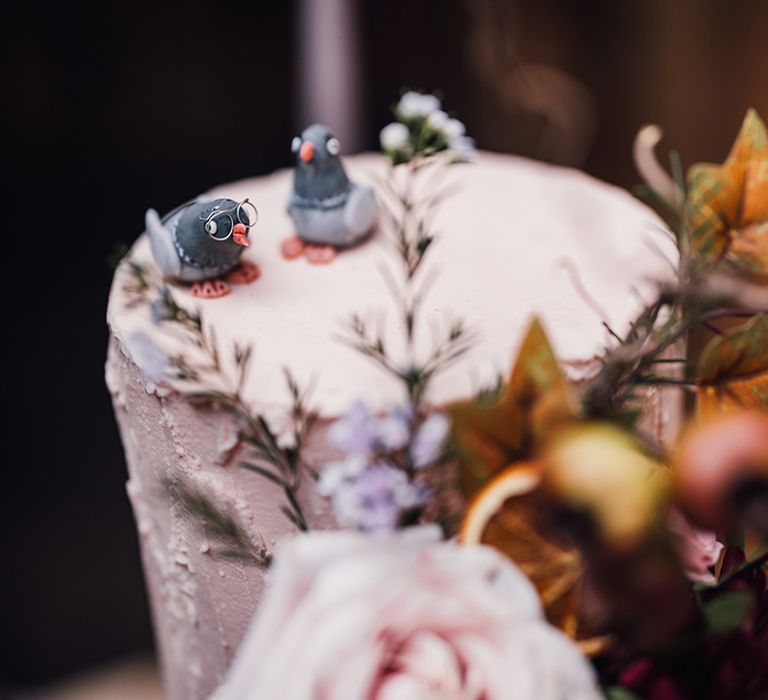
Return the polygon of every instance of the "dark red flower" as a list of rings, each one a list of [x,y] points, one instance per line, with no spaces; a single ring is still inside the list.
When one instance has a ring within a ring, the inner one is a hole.
[[[733,631],[720,634],[702,634],[700,638],[683,642],[679,649],[652,656],[640,656],[625,652],[611,659],[603,659],[598,665],[605,685],[620,685],[645,700],[768,700],[768,597],[765,571],[759,566],[744,567],[746,560],[743,550],[738,547],[730,547],[725,554],[718,586],[702,594],[705,604],[714,602],[721,596],[737,591],[748,591],[754,600],[749,617]]]

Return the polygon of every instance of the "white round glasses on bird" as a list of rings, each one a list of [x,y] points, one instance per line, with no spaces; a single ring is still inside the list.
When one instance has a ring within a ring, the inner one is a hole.
[[[205,230],[213,240],[224,241],[233,236],[234,242],[240,245],[248,246],[247,233],[258,222],[258,211],[247,197],[234,207],[226,208],[220,205],[205,210],[199,217],[204,223]]]

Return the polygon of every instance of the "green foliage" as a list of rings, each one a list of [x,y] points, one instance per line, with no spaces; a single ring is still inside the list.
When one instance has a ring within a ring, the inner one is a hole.
[[[223,510],[214,505],[208,497],[179,481],[166,481],[165,486],[172,498],[179,503],[188,513],[194,517],[207,536],[216,541],[212,551],[212,556],[227,559],[236,559],[244,563],[264,567],[268,565],[269,559],[264,546],[257,547],[235,519]]]
[[[759,314],[749,321],[712,340],[703,350],[697,368],[699,391],[699,409],[705,413],[715,413],[727,407],[757,408],[768,411],[768,314]]]
[[[611,686],[603,689],[606,700],[640,700],[640,698],[629,690],[619,686]]]
[[[750,592],[742,590],[736,590],[722,593],[702,607],[708,633],[713,634],[720,634],[733,631],[744,623],[753,609],[754,599]]]

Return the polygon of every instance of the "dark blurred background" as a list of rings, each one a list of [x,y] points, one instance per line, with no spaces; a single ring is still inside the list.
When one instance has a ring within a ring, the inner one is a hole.
[[[43,2],[28,0],[2,4],[3,97],[2,160],[5,173],[6,251],[5,307],[6,400],[0,563],[0,691],[39,686],[151,648],[152,638],[133,521],[125,491],[126,469],[103,378],[107,333],[104,319],[111,274],[107,260],[117,242],[131,243],[142,228],[146,206],[165,210],[219,182],[266,173],[290,163],[290,140],[305,120],[331,121],[347,151],[374,147],[401,85],[442,91],[447,109],[458,112],[481,147],[579,167],[624,187],[635,183],[630,144],[638,127],[650,121],[664,125],[667,146],[679,149],[684,162],[723,159],[749,105],[768,117],[768,3],[764,0],[517,0],[316,0],[265,2],[231,0]]]

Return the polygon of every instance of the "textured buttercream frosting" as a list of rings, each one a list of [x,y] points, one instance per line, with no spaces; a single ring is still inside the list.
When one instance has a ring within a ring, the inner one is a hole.
[[[464,397],[508,369],[531,313],[540,315],[559,355],[566,360],[586,360],[599,354],[609,340],[603,321],[622,334],[639,308],[639,294],[646,294],[671,268],[661,253],[674,260],[675,248],[654,214],[625,191],[598,182],[581,173],[508,156],[481,154],[477,163],[452,167],[447,181],[455,189],[434,217],[435,242],[427,254],[423,278],[430,280],[417,337],[417,353],[429,352],[433,330],[457,318],[465,320],[477,340],[468,354],[436,379],[429,399],[436,403]],[[239,201],[248,196],[259,209],[260,218],[244,258],[260,264],[263,276],[251,285],[235,287],[230,297],[202,302],[191,297],[184,285],[172,288],[182,306],[199,307],[224,348],[233,341],[254,346],[254,362],[244,394],[260,406],[288,405],[282,368],[287,367],[303,383],[314,382],[314,405],[323,415],[337,415],[362,395],[374,405],[387,405],[402,400],[401,387],[375,365],[338,340],[346,322],[354,312],[368,318],[374,328],[381,328],[395,356],[402,345],[403,328],[399,326],[395,298],[381,269],[398,270],[394,246],[382,231],[360,247],[341,253],[331,265],[310,265],[303,259],[287,261],[279,253],[280,242],[294,233],[285,207],[292,173],[286,171],[219,187],[210,193]],[[108,314],[113,333],[123,336],[148,323],[147,308],[128,309],[119,285],[114,286]],[[368,183],[387,172],[384,160],[373,155],[346,159],[351,179]],[[151,265],[149,246],[143,236],[134,247],[134,260]],[[576,270],[584,288],[600,310],[578,293],[571,270]]]
[[[462,318],[474,334],[473,349],[435,379],[428,399],[435,404],[465,397],[507,371],[532,314],[538,314],[573,379],[581,379],[610,339],[604,323],[622,334],[660,279],[670,276],[676,249],[655,214],[624,192],[575,171],[483,152],[476,163],[451,168],[446,181],[454,189],[433,220],[436,241],[428,251],[421,281],[430,281],[417,334],[416,354],[429,353],[435,329]],[[113,338],[106,372],[128,460],[130,497],[135,511],[168,698],[206,698],[223,678],[261,596],[264,570],[214,556],[216,542],[201,521],[184,510],[167,484],[182,484],[202,494],[237,521],[253,541],[269,548],[293,528],[280,511],[282,495],[274,483],[236,466],[243,455],[236,422],[223,409],[194,407],[172,386],[155,386],[139,366],[143,358],[131,356],[132,340],[140,332],[166,352],[191,351],[180,335],[153,324],[148,304],[134,305],[125,289],[129,273],[123,265],[116,275],[107,314]],[[286,261],[280,254],[280,243],[294,233],[286,209],[292,173],[284,171],[215,188],[211,194],[240,201],[248,196],[261,213],[244,258],[261,266],[262,278],[218,300],[195,300],[184,285],[171,285],[172,293],[182,306],[200,309],[207,329],[213,329],[225,360],[233,343],[253,345],[252,367],[242,394],[252,406],[278,422],[290,403],[283,372],[287,367],[302,385],[314,384],[309,404],[323,416],[311,433],[305,453],[308,461],[319,468],[334,456],[325,439],[328,422],[360,397],[380,408],[403,401],[401,385],[338,338],[351,314],[359,314],[383,333],[394,357],[403,351],[395,297],[381,270],[397,275],[398,259],[383,230],[365,244],[340,254],[330,265],[311,266],[305,259]],[[312,527],[332,526],[327,507],[307,478],[298,497]],[[374,155],[346,159],[351,180],[372,184],[388,170],[384,160]],[[649,428],[657,432],[677,417],[676,406],[653,392],[646,403]],[[145,236],[135,244],[131,257],[157,274]]]

